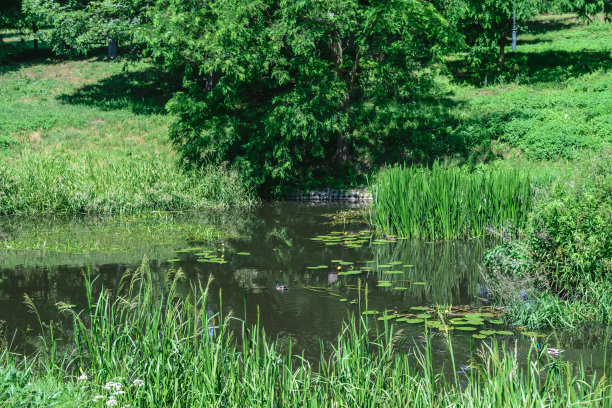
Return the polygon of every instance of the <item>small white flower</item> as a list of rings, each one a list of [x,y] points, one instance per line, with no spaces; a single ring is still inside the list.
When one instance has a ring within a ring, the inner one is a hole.
[[[112,391],[110,390],[118,391],[120,390],[122,386],[121,383],[110,381],[112,382],[107,382],[104,387],[105,391],[106,390]]]
[[[124,391],[120,390],[118,391],[117,391],[113,394],[117,395],[121,395],[125,393]]]
[[[105,398],[106,397],[102,395],[98,395],[93,398],[95,400],[93,401],[98,401]]]
[[[110,399],[106,401],[106,405],[109,406],[113,406],[117,405],[117,401],[114,399]]]
[[[139,387],[145,386],[144,385],[144,381],[140,379],[136,379],[133,381],[133,385]]]
[[[565,115],[565,119],[568,119],[568,115],[567,112]]]
[[[78,381],[84,381],[88,380],[88,376],[84,373],[78,377],[77,378]]]

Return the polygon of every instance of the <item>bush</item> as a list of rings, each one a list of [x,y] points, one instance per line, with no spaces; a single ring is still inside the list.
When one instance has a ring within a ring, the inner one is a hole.
[[[599,282],[611,279],[612,264],[612,160],[608,153],[586,165],[580,173],[568,180],[560,180],[552,186],[547,197],[537,205],[531,217],[531,225],[527,241],[531,257],[537,268],[559,288],[570,290],[587,281]]]
[[[573,176],[556,180],[535,206],[529,217],[529,226],[522,242],[506,241],[485,254],[484,264],[488,271],[489,285],[496,299],[506,307],[508,317],[514,323],[529,327],[558,326],[571,327],[586,321],[593,320],[604,323],[608,321],[612,307],[612,195],[612,158],[608,152],[591,160]]]

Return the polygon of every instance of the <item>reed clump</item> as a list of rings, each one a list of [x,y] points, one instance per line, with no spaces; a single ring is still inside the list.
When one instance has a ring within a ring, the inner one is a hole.
[[[520,229],[526,225],[527,218],[532,202],[533,193],[529,175],[518,170],[503,168],[472,172],[458,168],[445,168],[436,163],[431,168],[399,166],[382,170],[373,182],[374,202],[373,224],[381,231],[388,234],[396,234],[403,237],[417,237],[439,239],[449,239],[463,237],[475,237],[483,235],[487,226],[500,227],[510,224]]]
[[[454,368],[449,378],[434,362],[432,343],[426,330],[422,343],[409,351],[399,351],[398,335],[390,323],[379,329],[364,319],[349,318],[335,344],[323,347],[321,361],[316,367],[291,350],[280,352],[258,323],[249,329],[243,321],[212,312],[207,300],[208,287],[197,286],[190,297],[179,298],[175,289],[182,276],[180,270],[158,279],[145,264],[133,274],[124,276],[116,291],[105,290],[85,274],[87,307],[80,312],[69,305],[58,305],[72,316],[72,333],[68,334],[70,346],[62,353],[55,331],[49,325],[41,339],[42,351],[36,356],[19,360],[5,348],[0,353],[0,396],[6,406],[25,406],[35,400],[42,406],[195,407],[293,406],[306,407],[383,407],[388,406],[521,407],[570,406],[588,402],[592,406],[610,406],[612,402],[612,383],[609,372],[588,374],[583,366],[577,368],[558,360],[552,361],[532,348],[524,362],[517,356],[516,351],[492,341],[476,352],[470,366],[461,373],[453,358],[447,363]],[[26,297],[26,302],[36,312],[35,305]],[[446,336],[453,357],[451,336]],[[101,294],[95,297],[94,286]]]

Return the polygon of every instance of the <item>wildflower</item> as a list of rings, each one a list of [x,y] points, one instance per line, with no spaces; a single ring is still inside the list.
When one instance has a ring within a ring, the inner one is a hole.
[[[106,405],[109,406],[113,406],[117,405],[117,401],[114,399],[110,399],[106,401]]]
[[[121,395],[125,393],[124,391],[120,390],[118,391],[117,391],[113,394],[117,395]]]
[[[98,401],[105,398],[106,397],[102,395],[98,395],[93,398],[95,400],[93,401]]]
[[[145,386],[144,385],[144,381],[140,379],[136,379],[133,381],[133,385],[139,387]]]
[[[78,377],[77,378],[78,381],[84,381],[88,380],[88,376],[84,373],[82,374]]]
[[[111,390],[118,391],[120,390],[122,386],[121,383],[110,381],[112,382],[107,382],[104,387],[104,389],[109,391]]]

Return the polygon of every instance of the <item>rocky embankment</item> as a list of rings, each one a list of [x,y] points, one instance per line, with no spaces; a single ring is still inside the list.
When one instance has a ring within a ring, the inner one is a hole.
[[[337,201],[362,202],[372,201],[372,193],[366,189],[368,188],[348,189],[334,189],[328,188],[321,190],[315,190],[301,191],[297,190],[287,196],[287,200],[306,201]]]

